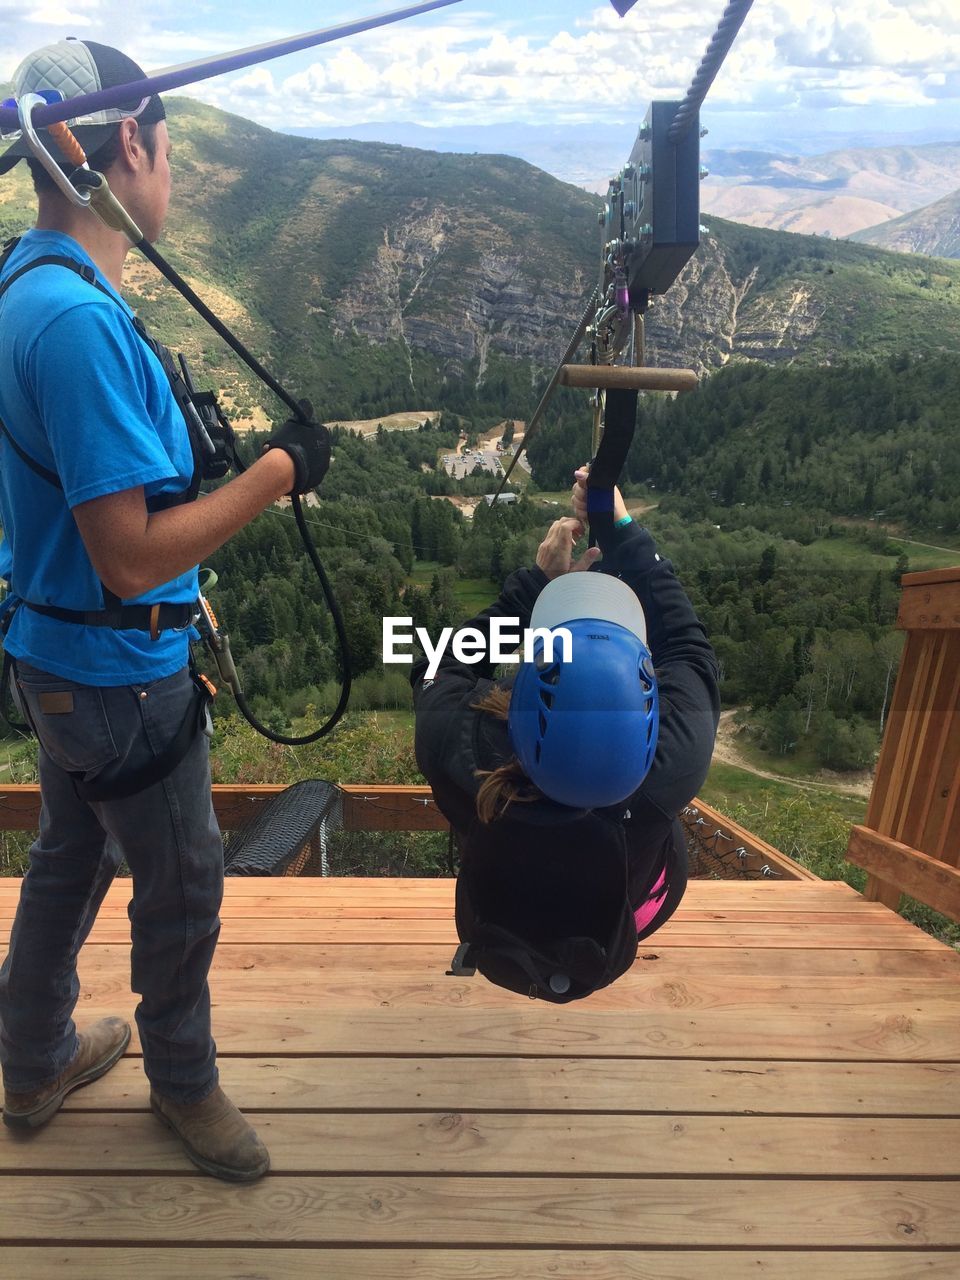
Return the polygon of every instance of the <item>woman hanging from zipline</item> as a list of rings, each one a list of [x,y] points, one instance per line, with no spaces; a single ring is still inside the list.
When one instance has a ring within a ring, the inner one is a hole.
[[[609,484],[609,501],[589,499],[590,522],[600,541],[574,564],[571,555],[588,519],[588,472],[579,469],[573,489],[573,516],[555,521],[540,546],[534,567],[512,573],[495,603],[464,625],[489,636],[493,618],[518,618],[520,628],[567,628],[572,640],[570,661],[547,655],[539,639],[532,660],[498,680],[488,658],[468,665],[448,648],[431,680],[423,660],[413,667],[417,761],[460,846],[455,915],[461,944],[454,961],[453,973],[480,971],[491,981],[527,995],[561,1003],[582,997],[612,982],[633,964],[638,942],[670,918],[686,887],[686,841],[677,816],[700,788],[709,768],[719,715],[718,669],[713,649],[669,561],[661,558],[649,533],[631,521],[618,488]]]

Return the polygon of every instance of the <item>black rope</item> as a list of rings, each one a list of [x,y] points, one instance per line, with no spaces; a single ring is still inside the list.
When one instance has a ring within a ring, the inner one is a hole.
[[[352,682],[351,658],[344,620],[329,580],[308,530],[299,495],[293,494],[292,504],[303,544],[318,577],[331,614],[341,654],[341,692],[338,704],[328,719],[317,730],[302,736],[285,735],[270,729],[257,719],[241,691],[235,688],[233,692],[238,709],[251,726],[262,736],[278,744],[293,746],[302,746],[312,743],[329,734],[342,717],[348,705]]]
[[[233,688],[235,700],[242,715],[257,732],[270,740],[284,745],[299,746],[311,743],[327,735],[341,719],[348,704],[352,678],[350,653],[344,620],[330,582],[309,532],[299,494],[292,494],[292,505],[301,540],[315,570],[332,617],[341,655],[341,696],[330,718],[316,731],[299,737],[284,735],[271,730],[256,718],[240,690]],[[210,309],[164,257],[144,238],[135,245],[267,387],[287,406],[298,421],[309,424],[310,418],[302,403],[297,401],[248,350],[240,340]]]
[[[725,10],[684,99],[680,105],[667,133],[667,141],[674,145],[681,139],[696,118],[700,108],[752,5],[753,0],[729,0]]]
[[[232,332],[210,309],[164,257],[146,240],[142,239],[135,246],[182,295],[201,316],[254,373],[291,411],[294,418],[301,422],[307,422],[308,418],[304,410],[294,397],[281,385]]]

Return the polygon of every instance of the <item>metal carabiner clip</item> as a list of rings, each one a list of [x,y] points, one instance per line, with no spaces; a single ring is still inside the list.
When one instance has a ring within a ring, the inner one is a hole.
[[[34,157],[42,166],[61,192],[73,205],[83,208],[90,207],[90,193],[77,190],[54,159],[40,137],[32,122],[32,113],[35,108],[49,104],[39,94],[27,93],[20,97],[17,106],[22,133],[27,142]]]
[[[82,149],[66,125],[50,125],[50,131],[57,137],[57,130],[62,130],[65,145],[76,149],[72,158],[64,151],[65,157],[77,165],[69,178],[53,158],[32,123],[32,112],[37,106],[48,105],[45,99],[37,94],[23,94],[18,103],[18,114],[23,134],[34,156],[70,203],[79,208],[91,208],[107,226],[126,235],[133,245],[137,245],[144,239],[141,230],[113,195],[103,174],[90,169]]]

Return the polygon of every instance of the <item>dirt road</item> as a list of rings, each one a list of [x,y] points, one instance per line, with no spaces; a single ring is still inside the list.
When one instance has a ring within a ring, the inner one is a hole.
[[[821,771],[817,779],[799,779],[779,774],[759,768],[749,761],[740,750],[737,740],[739,731],[734,721],[738,708],[722,711],[713,758],[721,762],[740,768],[757,776],[787,784],[801,789],[827,791],[864,798],[869,798],[872,787],[872,773],[868,771],[847,775],[835,774],[829,771]]]

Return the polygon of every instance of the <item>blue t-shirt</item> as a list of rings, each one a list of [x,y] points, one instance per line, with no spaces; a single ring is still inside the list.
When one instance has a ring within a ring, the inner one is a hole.
[[[35,257],[61,255],[93,268],[109,297],[72,270],[55,264],[35,268],[13,283],[0,300],[0,419],[29,457],[59,475],[62,491],[35,473],[20,457],[6,438],[0,437],[0,516],[4,534],[0,550],[0,573],[17,599],[75,610],[102,610],[103,592],[71,513],[74,505],[143,485],[146,497],[185,490],[193,474],[193,461],[186,426],[161,365],[134,328],[131,311],[75,240],[57,231],[27,231],[5,265],[0,282]],[[11,655],[66,678],[93,685],[114,686],[165,678],[187,664],[188,634],[165,630],[155,642],[147,632],[95,628],[56,620],[22,606],[15,610],[4,645]],[[192,570],[125,603],[192,602],[198,595],[197,570]]]

